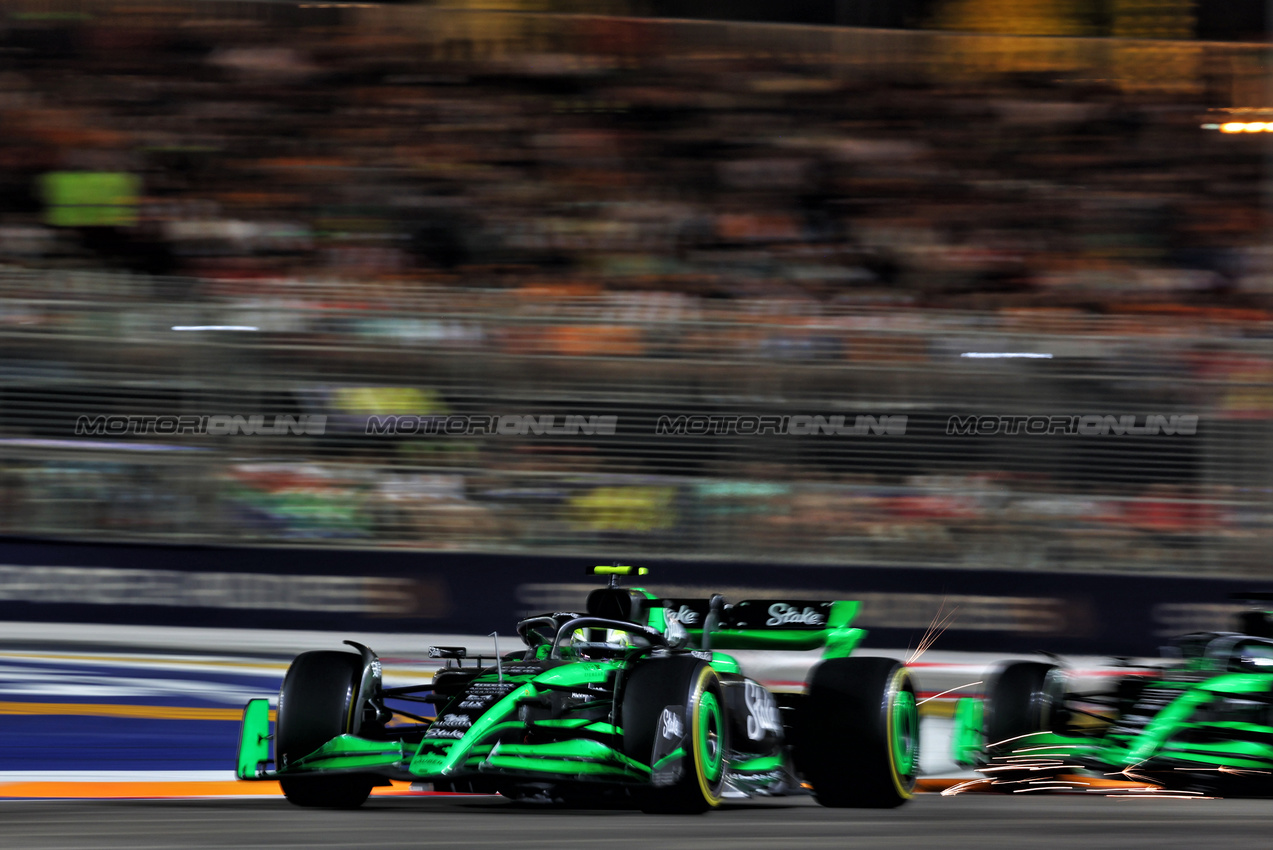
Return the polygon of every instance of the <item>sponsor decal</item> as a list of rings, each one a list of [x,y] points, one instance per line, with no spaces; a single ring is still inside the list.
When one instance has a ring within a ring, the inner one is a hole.
[[[669,618],[665,629],[664,634],[669,646],[675,648],[680,648],[685,646],[688,641],[689,636],[685,627],[676,618]]]
[[[682,604],[679,609],[674,611],[669,609],[667,615],[668,622],[678,622],[683,625],[690,626],[699,622],[700,616],[698,612],[686,605]]]
[[[452,658],[461,659],[466,657],[467,651],[465,647],[440,646],[428,646],[428,657],[433,658]]]
[[[597,698],[595,694],[590,693],[572,692],[568,695],[572,699],[587,702],[593,701]]]
[[[462,739],[466,733],[462,730],[442,729],[431,727],[425,733],[425,738],[444,739]]]
[[[1191,632],[1214,631],[1223,631],[1231,629],[1239,616],[1251,607],[1243,604],[1173,602],[1156,604],[1152,610],[1155,625],[1161,626],[1154,631],[1154,635],[1170,637]]]
[[[450,727],[467,728],[472,725],[473,719],[467,715],[457,714],[447,714],[433,723],[433,727]]]
[[[689,653],[694,657],[707,661],[713,661],[713,655],[712,651],[696,650]]]
[[[656,787],[663,787],[678,782],[685,773],[685,764],[684,752],[675,758],[669,758],[682,745],[686,730],[684,716],[687,708],[683,705],[665,706],[659,718],[657,731],[650,756],[650,764],[655,765],[666,759],[661,766],[653,771],[649,781]]]
[[[762,740],[767,733],[780,734],[782,729],[778,706],[771,693],[761,685],[749,680],[745,682],[745,701],[748,712],[746,725],[749,739],[757,741]]]
[[[815,626],[823,626],[826,622],[826,616],[811,607],[798,608],[785,603],[774,603],[768,608],[769,618],[766,622],[766,626],[774,626],[795,624]]]
[[[682,718],[670,708],[665,708],[662,713],[661,722],[663,737],[670,740],[679,739],[684,737],[684,726]]]
[[[349,613],[364,615],[404,616],[416,613],[417,583],[404,579],[370,577],[208,572],[101,567],[59,566],[36,566],[0,564],[0,602],[32,602],[46,604],[140,605],[174,607]]]
[[[727,782],[747,782],[751,783],[762,782],[767,783],[780,781],[786,778],[786,773],[781,770],[769,770],[755,773],[750,772],[730,771],[727,774]]]
[[[485,683],[476,682],[470,684],[459,705],[460,709],[482,709],[505,695],[517,687],[517,684],[492,682]]]
[[[783,793],[787,788],[790,777],[781,769],[758,772],[734,771],[726,771],[726,783],[739,791],[764,795],[774,795]]]

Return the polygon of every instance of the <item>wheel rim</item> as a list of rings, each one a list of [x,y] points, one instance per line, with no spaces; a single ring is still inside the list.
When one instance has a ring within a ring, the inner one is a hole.
[[[914,773],[917,750],[917,733],[918,729],[917,706],[914,693],[907,689],[901,689],[895,695],[893,702],[891,716],[892,759],[896,772],[903,777],[909,777]]]
[[[698,714],[697,746],[699,760],[702,766],[703,776],[708,783],[713,784],[719,780],[723,765],[724,750],[721,732],[722,728],[722,718],[719,703],[712,692],[704,690],[699,699]]]

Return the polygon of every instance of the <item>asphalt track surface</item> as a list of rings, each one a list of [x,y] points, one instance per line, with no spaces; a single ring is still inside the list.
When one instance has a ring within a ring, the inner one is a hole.
[[[466,850],[556,848],[588,850],[679,848],[698,850],[815,850],[819,848],[1067,848],[1267,847],[1272,800],[1113,799],[1104,797],[1021,797],[928,794],[894,811],[820,809],[810,798],[729,806],[702,816],[651,816],[632,811],[591,810],[575,811],[523,806],[489,798],[389,798],[374,800],[355,812],[296,809],[281,799],[72,802],[17,800],[0,803],[0,841],[11,850],[214,850],[318,848],[462,848]]]

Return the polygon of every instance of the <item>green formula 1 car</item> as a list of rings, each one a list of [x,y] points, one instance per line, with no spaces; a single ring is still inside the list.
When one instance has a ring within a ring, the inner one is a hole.
[[[849,625],[859,603],[783,600],[661,599],[643,590],[618,587],[618,576],[645,572],[618,566],[593,568],[593,574],[610,575],[609,585],[589,593],[584,612],[556,612],[522,620],[517,627],[524,650],[470,663],[461,647],[431,647],[430,655],[448,660],[427,685],[384,687],[380,662],[370,648],[346,641],[358,651],[312,651],[296,657],[284,678],[273,728],[267,699],[251,700],[244,711],[236,774],[243,780],[278,779],[287,798],[296,805],[347,808],[362,805],[373,787],[404,779],[443,791],[497,792],[512,799],[640,807],[651,812],[701,812],[732,798],[813,793],[822,805],[844,807],[895,807],[910,798],[918,772],[919,730],[915,691],[908,669],[890,658],[848,658],[866,632]],[[798,693],[774,693],[743,673],[729,649],[822,650],[805,689]]]
[[[1007,663],[988,679],[985,700],[964,699],[957,702],[952,743],[956,763],[978,767],[987,779],[969,784],[968,790],[1063,790],[1105,785],[1109,779],[1143,784],[1148,791],[1254,796],[1273,795],[1273,623],[1264,611],[1253,611],[1242,617],[1242,632],[1199,632],[1174,639],[1170,660],[1149,666],[1129,666],[1104,692],[1071,693],[1065,671],[1055,664],[1029,661]],[[1242,598],[1270,600],[1273,596],[1244,594]]]

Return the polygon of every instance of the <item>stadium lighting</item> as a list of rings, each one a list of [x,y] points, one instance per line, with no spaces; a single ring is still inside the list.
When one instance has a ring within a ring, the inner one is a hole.
[[[1011,358],[1030,359],[1050,359],[1054,356],[1050,353],[1012,352],[965,352],[960,355],[960,357],[978,359],[1007,359]]]
[[[1253,122],[1226,122],[1222,124],[1206,124],[1200,125],[1202,129],[1217,129],[1221,132],[1227,134],[1273,132],[1273,122],[1266,122],[1257,121]]]

